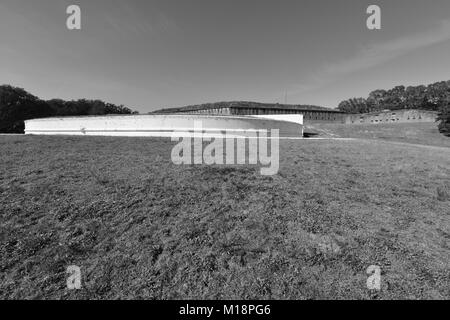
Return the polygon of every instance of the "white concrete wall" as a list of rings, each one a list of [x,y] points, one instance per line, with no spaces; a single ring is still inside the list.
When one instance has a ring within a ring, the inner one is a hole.
[[[278,129],[280,137],[298,137],[303,135],[303,126],[297,122],[289,121],[282,121],[271,119],[264,119],[251,117],[231,116],[196,115],[180,115],[172,114],[170,115],[140,115],[114,116],[93,116],[50,118],[29,120],[25,121],[25,133],[37,135],[82,135],[105,136],[138,136],[171,137],[174,132],[179,132],[181,137],[187,132],[200,129],[204,132],[213,134],[222,131],[232,132],[237,135],[241,134],[246,130],[255,130]]]
[[[252,117],[253,117],[276,120],[280,121],[284,121],[293,122],[298,124],[303,125],[303,118],[304,120],[303,114],[271,114],[269,115],[252,115]]]

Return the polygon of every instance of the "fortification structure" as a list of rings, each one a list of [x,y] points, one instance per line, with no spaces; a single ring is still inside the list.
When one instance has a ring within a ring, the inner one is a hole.
[[[400,110],[386,110],[379,112],[368,113],[362,114],[350,114],[345,116],[344,123],[349,124],[377,124],[400,123],[423,122],[435,122],[437,117],[437,112],[433,111],[412,109],[402,109]]]
[[[340,111],[322,107],[307,105],[270,104],[266,103],[248,102],[241,102],[222,102],[207,104],[194,105],[177,108],[169,108],[158,110],[152,113],[161,114],[198,114],[221,115],[248,115],[252,116],[257,115],[272,115],[295,114],[302,114],[305,122],[338,122],[343,123],[344,121],[345,113]]]

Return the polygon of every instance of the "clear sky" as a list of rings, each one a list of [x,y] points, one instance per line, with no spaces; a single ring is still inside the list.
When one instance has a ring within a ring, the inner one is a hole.
[[[450,79],[450,0],[393,0],[389,1],[343,0],[274,0],[270,1],[258,0],[140,0],[0,0],[0,84],[10,84],[21,87],[42,98],[76,99],[80,98],[99,99],[128,106],[143,113],[160,108],[229,100],[249,100],[263,102],[284,102],[287,92],[287,103],[310,104],[334,107],[342,100],[352,97],[367,96],[373,89],[388,89],[398,84],[411,85],[424,84]],[[366,29],[366,10],[369,4],[378,4],[382,11],[382,29],[375,31]],[[82,29],[69,31],[66,27],[66,7],[71,4],[78,4],[82,11]]]

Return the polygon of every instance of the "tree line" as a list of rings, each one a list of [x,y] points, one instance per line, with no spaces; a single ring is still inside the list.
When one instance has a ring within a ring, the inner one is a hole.
[[[450,137],[450,80],[433,83],[427,86],[423,85],[415,86],[397,86],[389,90],[376,90],[371,92],[367,98],[352,98],[341,102],[338,106],[338,110],[348,113],[361,113],[378,112],[384,110],[417,109],[435,111],[439,112],[438,118],[440,131]]]
[[[9,85],[2,85],[0,88],[0,133],[24,133],[24,120],[39,118],[62,116],[104,115],[109,114],[134,114],[138,113],[122,105],[117,105],[99,100],[92,100],[82,99],[70,101],[65,101],[60,99],[42,100],[21,88],[14,87]]]
[[[433,83],[427,86],[422,85],[416,86],[397,86],[389,90],[376,90],[371,92],[367,98],[352,98],[341,102],[338,107],[339,110],[349,113],[359,113],[376,112],[384,110],[415,109],[438,111],[450,101],[450,80]]]

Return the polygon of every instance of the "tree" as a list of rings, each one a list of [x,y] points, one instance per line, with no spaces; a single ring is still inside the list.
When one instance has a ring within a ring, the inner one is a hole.
[[[383,109],[384,101],[386,98],[387,92],[388,91],[379,89],[379,90],[372,91],[369,95],[367,101],[372,107],[373,111],[378,111]]]
[[[378,90],[372,91],[367,99],[360,98],[356,99],[355,98],[343,101],[339,104],[338,109],[345,112],[354,113],[363,113],[373,111],[405,109],[419,109],[437,111],[444,105],[450,96],[450,80],[433,83],[427,86],[422,85],[416,86],[410,86],[406,88],[403,86],[397,86],[389,90]]]
[[[137,114],[137,112],[130,109],[122,105],[115,105],[110,103],[106,103],[105,108],[105,113],[108,114]]]
[[[406,98],[405,87],[403,86],[397,86],[392,89],[387,91],[386,97],[383,102],[383,109],[394,110],[401,109],[405,109],[406,107]]]
[[[373,111],[373,105],[367,100],[363,98],[351,98],[353,99],[346,100],[341,102],[338,107],[338,110],[348,113],[365,113]]]
[[[443,106],[442,106],[439,112],[438,116],[437,121],[439,121],[439,125],[438,127],[440,132],[445,135],[450,137],[450,101],[449,101]]]
[[[30,94],[21,88],[17,88],[10,86],[0,86],[0,132],[7,133],[20,133],[24,131],[24,120],[52,116],[54,113],[50,106],[44,101]]]
[[[407,87],[405,92],[406,100],[405,104],[407,109],[425,109],[425,107],[427,96],[427,87],[423,85],[419,85],[421,86],[411,86]]]

